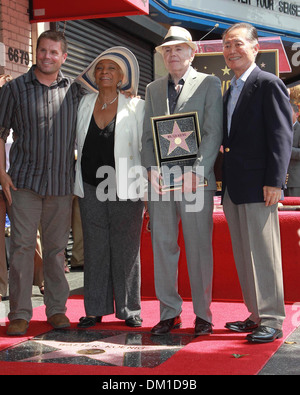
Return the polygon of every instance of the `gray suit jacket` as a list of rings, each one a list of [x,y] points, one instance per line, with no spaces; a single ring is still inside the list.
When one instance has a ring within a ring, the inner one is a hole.
[[[300,187],[300,123],[296,122],[294,126],[293,143],[291,158],[288,169],[289,178],[288,179],[287,187]]]
[[[198,155],[195,165],[204,166],[204,175],[208,182],[207,190],[216,190],[216,182],[214,172],[214,164],[222,142],[223,130],[223,107],[220,80],[216,77],[200,73],[191,68],[180,95],[176,106],[175,113],[183,113],[197,111],[198,115],[201,137],[201,143],[199,148]],[[153,166],[157,166],[155,157],[151,121],[151,117],[169,115],[168,94],[168,75],[149,84],[146,91],[146,96],[144,126],[142,141],[142,165],[147,169]]]

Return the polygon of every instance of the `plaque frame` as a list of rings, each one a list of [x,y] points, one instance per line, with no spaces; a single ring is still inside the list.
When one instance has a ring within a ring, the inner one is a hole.
[[[197,112],[182,113],[162,116],[151,117],[155,156],[158,169],[161,176],[160,182],[162,191],[172,191],[181,189],[183,183],[174,181],[177,173],[169,172],[170,169],[177,169],[173,166],[179,166],[180,170],[178,176],[183,174],[183,169],[187,166],[192,167],[197,159],[199,147],[201,143],[201,134]],[[207,186],[206,180],[198,186]]]

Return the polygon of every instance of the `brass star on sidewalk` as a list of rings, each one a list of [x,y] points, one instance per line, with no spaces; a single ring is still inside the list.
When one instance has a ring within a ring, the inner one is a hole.
[[[90,359],[96,360],[110,365],[119,366],[125,366],[124,358],[130,354],[137,353],[141,355],[146,352],[158,352],[163,351],[168,352],[172,351],[175,352],[179,350],[184,346],[180,345],[161,345],[151,344],[147,345],[141,344],[128,344],[127,339],[129,334],[125,333],[106,338],[100,341],[84,342],[63,342],[55,340],[34,340],[34,343],[39,345],[53,348],[54,350],[46,352],[44,351],[37,355],[22,359],[21,362],[36,362],[49,361],[52,359],[56,360],[73,357],[84,356]],[[140,337],[143,335],[135,335],[135,338]]]

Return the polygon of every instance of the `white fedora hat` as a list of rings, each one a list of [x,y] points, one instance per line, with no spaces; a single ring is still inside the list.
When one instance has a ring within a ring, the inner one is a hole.
[[[95,82],[95,78],[94,74],[95,68],[99,61],[104,59],[108,59],[113,61],[119,65],[123,73],[123,77],[122,84],[119,89],[126,91],[129,91],[135,95],[137,95],[138,88],[139,82],[139,65],[137,60],[134,54],[128,49],[124,47],[120,46],[116,46],[108,49],[101,53],[97,58],[93,60],[87,68],[76,78],[76,81],[80,82],[92,90],[98,92],[97,86]]]
[[[183,43],[188,45],[194,50],[198,49],[196,43],[192,41],[192,39],[191,35],[188,30],[178,26],[171,26],[167,34],[164,39],[163,43],[160,46],[156,47],[156,51],[160,53],[162,53],[162,48],[166,46],[176,45],[179,44],[183,44]]]

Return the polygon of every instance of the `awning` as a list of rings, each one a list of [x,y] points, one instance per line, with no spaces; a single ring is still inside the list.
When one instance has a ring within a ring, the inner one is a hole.
[[[44,22],[59,21],[81,19],[88,19],[114,17],[149,14],[149,0],[109,0],[105,1],[101,0],[86,0],[82,1],[66,0],[30,0],[30,22]]]

